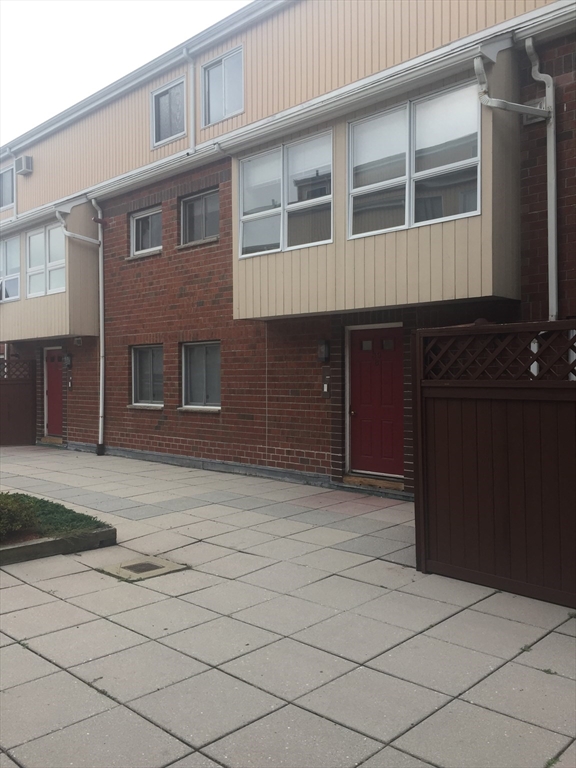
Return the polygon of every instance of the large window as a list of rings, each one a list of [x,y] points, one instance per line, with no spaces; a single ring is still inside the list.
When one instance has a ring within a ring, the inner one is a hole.
[[[203,68],[204,114],[204,125],[209,125],[220,121],[243,111],[243,58],[242,49],[238,49],[210,63]]]
[[[27,238],[27,297],[33,297],[65,291],[65,237],[61,226],[57,225],[28,233]]]
[[[323,134],[241,161],[241,255],[245,256],[327,242],[332,239],[332,134]]]
[[[209,343],[187,344],[183,346],[183,406],[210,407],[219,407],[221,403],[220,368],[220,342],[211,342]]]
[[[162,224],[161,209],[156,209],[133,215],[131,218],[131,256],[138,256],[147,255],[161,250],[162,244]]]
[[[132,353],[133,383],[133,404],[163,404],[163,346],[144,346],[133,348]]]
[[[181,217],[182,229],[181,244],[186,244],[213,238],[218,236],[220,215],[219,210],[219,192],[217,190],[183,200]]]
[[[478,212],[478,167],[479,105],[476,86],[466,86],[403,105],[390,111],[352,124],[350,131],[350,237],[360,236],[437,220],[463,216]]]
[[[0,245],[0,301],[5,301],[14,300],[20,298],[20,237],[15,237],[1,242]]]
[[[185,134],[185,81],[182,79],[152,93],[152,118],[153,142],[155,146],[175,139]]]
[[[14,204],[14,168],[10,168],[0,172],[0,208],[10,206]]]

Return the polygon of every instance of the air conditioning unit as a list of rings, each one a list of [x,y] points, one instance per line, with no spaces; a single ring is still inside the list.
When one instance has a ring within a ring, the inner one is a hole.
[[[15,166],[16,174],[21,175],[28,175],[32,173],[33,169],[33,160],[32,156],[24,155],[15,159]]]

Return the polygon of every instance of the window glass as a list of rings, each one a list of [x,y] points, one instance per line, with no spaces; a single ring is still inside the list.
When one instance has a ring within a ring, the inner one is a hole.
[[[219,234],[220,213],[219,198],[219,192],[207,195],[204,199],[205,205],[205,228],[204,237],[213,237]]]
[[[225,98],[224,111],[225,115],[235,114],[243,109],[243,87],[242,64],[242,52],[238,51],[223,60],[225,91]]]
[[[45,275],[44,271],[39,273],[29,275],[29,279],[28,294],[41,294],[45,293]]]
[[[7,275],[16,274],[20,272],[20,238],[16,237],[5,241],[6,255],[6,267],[5,271]]]
[[[163,352],[162,348],[152,348],[152,398],[154,402],[163,402]]]
[[[184,368],[185,374],[184,401],[185,405],[208,406],[219,406],[221,401],[220,386],[220,344],[197,344],[185,346],[184,351],[185,364]]]
[[[158,211],[150,214],[137,217],[134,223],[135,236],[134,251],[135,253],[161,247],[161,212]]]
[[[206,405],[220,405],[220,345],[208,345],[206,348]]]
[[[383,182],[404,176],[406,172],[407,121],[406,110],[400,110],[357,124],[352,129],[353,175],[353,187],[356,188]]]
[[[28,264],[30,268],[40,267],[44,266],[45,255],[44,254],[44,231],[29,235],[28,244]]]
[[[163,347],[142,347],[133,350],[134,382],[134,403],[163,403]]]
[[[222,64],[221,63],[206,70],[206,94],[207,116],[207,123],[209,124],[221,121],[224,117],[224,76]]]
[[[415,171],[420,172],[477,157],[478,149],[478,99],[476,86],[470,86],[443,94],[415,105]]]
[[[415,221],[419,222],[467,213],[477,210],[477,167],[476,166],[436,176],[415,182]]]
[[[14,203],[14,170],[11,168],[0,173],[0,207],[11,205]]]
[[[280,247],[280,237],[281,217],[280,214],[246,221],[242,225],[242,254],[245,255],[267,251],[278,250]]]
[[[287,147],[288,179],[288,203],[307,201],[326,196],[331,194],[331,174],[332,158],[331,135],[325,135]]]
[[[180,82],[154,96],[155,128],[155,143],[158,143],[183,133],[185,129],[185,99],[184,82]]]
[[[246,160],[242,162],[243,202],[243,215],[248,215],[280,207],[281,203],[281,149],[273,152]]]
[[[203,239],[203,202],[201,198],[185,202],[184,211],[185,211],[184,232],[184,242],[187,243]]]
[[[3,298],[6,299],[18,298],[19,294],[19,278],[18,277],[14,278],[10,278],[3,281],[4,289],[4,294]]]
[[[397,187],[388,187],[384,189],[353,197],[352,224],[352,235],[378,231],[403,226],[405,222],[405,184]]]
[[[65,237],[61,227],[59,226],[48,230],[48,236],[49,240],[48,247],[48,259],[49,263],[63,261],[65,257]]]
[[[331,236],[331,203],[296,210],[288,212],[287,233],[287,246],[291,247],[305,244],[330,240]]]
[[[48,291],[55,291],[64,289],[65,285],[65,268],[60,268],[48,271]]]
[[[204,117],[206,125],[213,124],[239,112],[243,110],[243,68],[242,51],[238,50],[207,66],[204,70]]]
[[[195,241],[200,241],[206,238],[218,236],[219,232],[219,192],[213,192],[202,196],[188,200],[183,201],[182,207],[183,227],[183,243],[191,243]]]

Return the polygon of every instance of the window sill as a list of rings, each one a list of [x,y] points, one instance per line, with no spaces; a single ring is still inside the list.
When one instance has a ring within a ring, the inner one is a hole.
[[[194,248],[199,246],[212,244],[219,242],[219,235],[211,237],[200,240],[192,241],[188,243],[182,244],[176,247],[177,251],[185,250]]]
[[[126,261],[139,260],[147,257],[152,256],[158,255],[162,253],[162,247],[157,249],[148,251],[132,255],[126,258]]]
[[[193,412],[216,413],[221,413],[221,406],[183,406],[176,409],[180,412]]]
[[[164,410],[164,404],[143,404],[137,403],[139,404],[129,404],[126,409],[135,410]]]

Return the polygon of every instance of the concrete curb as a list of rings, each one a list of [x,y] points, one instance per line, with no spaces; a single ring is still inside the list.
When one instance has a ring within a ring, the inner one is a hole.
[[[81,532],[67,536],[52,538],[45,538],[0,547],[0,566],[8,565],[58,554],[69,554],[104,547],[116,545],[116,529],[112,527],[103,527],[91,531]]]

